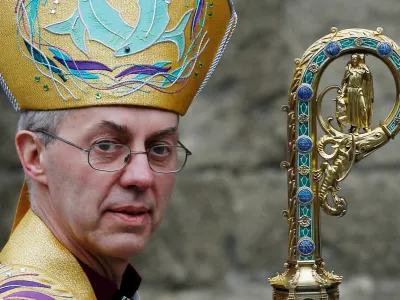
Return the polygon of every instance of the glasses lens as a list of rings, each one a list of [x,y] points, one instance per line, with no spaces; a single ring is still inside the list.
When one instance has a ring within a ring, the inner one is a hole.
[[[94,169],[106,171],[114,171],[122,169],[129,160],[130,153],[130,149],[126,145],[110,143],[105,142],[103,143],[99,143],[92,146],[89,153],[89,163]]]
[[[177,172],[183,168],[186,162],[187,156],[186,150],[180,146],[160,145],[156,145],[151,148],[148,154],[149,164],[152,170],[156,172],[165,173]]]

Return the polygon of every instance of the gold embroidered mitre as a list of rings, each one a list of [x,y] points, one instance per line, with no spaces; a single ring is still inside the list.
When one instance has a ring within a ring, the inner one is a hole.
[[[185,114],[191,102],[210,77],[224,50],[236,23],[236,15],[230,0],[29,0],[1,1],[0,8],[2,13],[0,31],[0,83],[13,104],[16,110],[48,110],[107,105],[136,105],[153,107],[173,111],[181,115]]]

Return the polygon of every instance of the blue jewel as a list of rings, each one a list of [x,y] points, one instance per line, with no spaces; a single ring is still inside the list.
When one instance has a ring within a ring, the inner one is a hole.
[[[340,53],[341,49],[340,45],[336,42],[331,41],[331,42],[328,43],[325,48],[325,52],[328,56],[333,57],[337,56]]]
[[[377,49],[378,54],[384,57],[389,56],[392,52],[392,48],[390,44],[386,42],[383,42],[378,44]]]
[[[308,188],[303,188],[298,191],[297,196],[298,201],[302,204],[305,205],[311,202],[312,201],[314,196],[312,191]]]
[[[297,92],[298,98],[303,101],[307,101],[311,99],[313,95],[313,90],[310,85],[306,84],[302,84],[298,89]]]
[[[313,253],[315,248],[314,242],[311,239],[307,238],[303,238],[305,239],[301,239],[298,244],[298,248],[299,252],[303,255],[309,255]]]
[[[300,152],[305,153],[309,152],[312,148],[313,147],[313,143],[311,139],[307,136],[300,136],[297,141],[297,147]]]

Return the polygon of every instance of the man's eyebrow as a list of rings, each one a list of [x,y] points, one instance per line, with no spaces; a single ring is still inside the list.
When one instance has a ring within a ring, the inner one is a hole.
[[[96,129],[110,129],[116,132],[123,134],[127,134],[128,130],[126,125],[122,125],[118,124],[113,121],[107,120],[103,120],[98,124],[96,125]]]
[[[166,135],[171,134],[178,133],[178,126],[172,126],[159,131],[151,135],[150,134],[150,138],[155,138]]]

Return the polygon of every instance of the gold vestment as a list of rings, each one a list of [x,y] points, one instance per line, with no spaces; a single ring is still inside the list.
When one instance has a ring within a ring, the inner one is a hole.
[[[75,257],[59,242],[39,217],[29,210],[12,234],[8,242],[0,254],[0,299],[6,299],[9,297],[13,299],[21,299],[30,298],[51,300],[49,299],[64,300],[70,299],[89,300],[97,299],[88,278]]]

